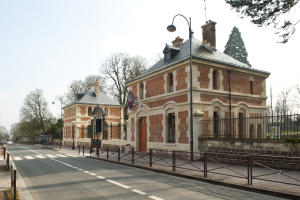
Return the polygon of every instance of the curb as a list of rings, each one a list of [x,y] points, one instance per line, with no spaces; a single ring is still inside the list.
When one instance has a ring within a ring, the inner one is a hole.
[[[262,189],[258,187],[254,186],[240,185],[228,182],[216,180],[215,179],[200,177],[199,176],[185,175],[180,173],[152,168],[148,167],[140,166],[127,163],[122,163],[117,161],[109,160],[101,158],[93,157],[89,156],[85,156],[85,157],[93,159],[98,160],[109,162],[122,165],[133,167],[160,173],[176,176],[178,177],[190,179],[204,182],[216,185],[239,189],[252,192],[259,193],[271,196],[279,197],[283,198],[299,200],[300,199],[300,195],[296,194],[292,194],[283,192],[281,192],[274,190]]]

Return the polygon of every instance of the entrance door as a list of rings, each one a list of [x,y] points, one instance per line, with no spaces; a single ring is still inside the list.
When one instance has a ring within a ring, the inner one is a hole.
[[[140,151],[146,151],[147,147],[147,130],[146,132],[147,126],[146,121],[146,117],[141,117],[139,120],[139,147]]]
[[[243,138],[243,113],[239,113],[239,125],[238,123],[239,129],[239,138]]]

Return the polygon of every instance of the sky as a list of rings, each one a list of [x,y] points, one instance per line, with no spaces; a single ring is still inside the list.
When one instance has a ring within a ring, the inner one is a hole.
[[[157,53],[162,53],[166,43],[170,44],[178,36],[188,40],[188,26],[183,17],[176,17],[174,24],[178,30],[173,33],[167,32],[166,27],[172,23],[173,17],[177,14],[182,14],[192,20],[192,29],[196,38],[202,40],[202,31],[201,27],[206,21],[203,0],[192,1],[160,0],[112,0],[108,1],[102,0],[13,0],[0,0],[0,125],[6,126],[9,131],[12,124],[19,122],[19,111],[27,94],[37,89],[42,89],[50,110],[57,119],[60,115],[60,103],[51,104],[55,97],[67,93],[68,85],[74,80],[80,80],[91,74],[100,74],[99,68],[104,60],[114,52],[126,52],[132,55],[140,55],[149,60],[149,67],[153,56]],[[300,30],[296,31],[294,35],[287,44],[276,43],[280,40],[272,26],[260,28],[250,22],[250,18],[242,18],[223,0],[207,0],[206,7],[207,20],[216,21],[216,46],[219,51],[223,51],[233,27],[239,28],[248,53],[248,59],[253,68],[271,72],[270,76],[267,80],[267,88],[271,83],[273,87],[273,94],[279,93],[281,89],[294,85],[299,82],[299,56]],[[291,13],[290,18],[295,18],[296,13]]]

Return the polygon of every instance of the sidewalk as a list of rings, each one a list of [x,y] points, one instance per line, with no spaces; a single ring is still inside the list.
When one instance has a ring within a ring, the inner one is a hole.
[[[10,186],[11,186],[10,171],[8,171],[6,164],[6,162],[8,161],[4,160],[3,151],[2,147],[0,147],[0,199],[6,200],[13,199]]]
[[[176,172],[172,172],[172,161],[171,157],[155,155],[152,156],[152,167],[150,167],[149,154],[140,152],[136,152],[134,155],[134,164],[132,164],[132,153],[125,154],[120,152],[120,163],[118,160],[118,152],[109,151],[109,158],[107,161],[107,152],[100,150],[99,153],[99,158],[93,151],[91,158],[101,159],[106,161],[119,163],[124,165],[128,165],[133,167],[137,167],[178,176],[195,179],[208,182],[251,191],[263,193],[271,195],[285,197],[287,198],[300,199],[300,186],[269,182],[272,181],[280,181],[289,182],[293,184],[300,184],[296,179],[300,180],[300,171],[296,171],[280,170],[292,178],[290,178],[280,173],[278,174],[269,169],[260,167],[253,167],[253,176],[268,174],[267,176],[263,176],[260,178],[266,178],[271,181],[265,181],[253,179],[253,185],[248,185],[247,174],[247,166],[226,164],[222,165],[217,163],[212,160],[207,164],[208,170],[207,178],[204,177],[203,168],[204,164],[203,161],[196,161],[190,162],[181,157],[181,159],[176,157],[175,162],[176,168]],[[71,147],[62,147],[60,152],[68,154],[78,155],[78,148],[72,151]],[[85,148],[85,156],[90,157],[89,149]],[[82,155],[82,146],[81,149],[80,155]],[[35,145],[41,147],[43,145]]]

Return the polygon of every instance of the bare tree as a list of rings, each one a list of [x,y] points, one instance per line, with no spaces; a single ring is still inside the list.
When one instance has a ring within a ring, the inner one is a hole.
[[[151,58],[151,61],[152,65],[156,64],[158,62],[163,58],[163,54],[161,53],[156,52]]]
[[[9,135],[7,130],[5,126],[0,126],[0,141],[3,140],[8,140],[9,139]]]
[[[294,97],[292,87],[288,87],[281,90],[281,91],[278,95],[275,107],[275,112],[284,114],[285,115],[289,112],[293,111],[293,110],[295,106],[295,95]]]
[[[38,125],[44,135],[50,123],[52,116],[49,110],[48,109],[48,104],[43,96],[43,91],[39,89],[36,89],[36,90],[29,93],[24,100],[23,106],[21,107],[20,114],[20,118],[21,122],[33,122],[34,118],[37,121]]]
[[[106,87],[105,82],[105,78],[104,78],[99,75],[90,75],[84,78],[86,79],[83,80],[75,80],[70,84],[68,88],[68,92],[64,94],[62,98],[63,100],[64,105],[68,105],[74,101],[76,100],[77,96],[78,93],[87,91],[87,87],[90,83],[94,84],[94,83],[97,79],[99,82],[99,89],[100,91],[104,91]]]
[[[126,105],[128,92],[127,89],[126,82],[131,79],[142,74],[146,69],[147,63],[146,59],[142,57],[137,55],[135,56],[131,56],[127,53],[113,52],[107,59],[103,61],[99,71],[111,82],[108,85],[108,90],[111,95],[122,105]],[[125,108],[124,117],[128,116]]]

